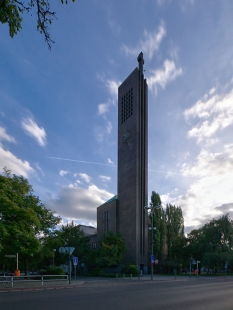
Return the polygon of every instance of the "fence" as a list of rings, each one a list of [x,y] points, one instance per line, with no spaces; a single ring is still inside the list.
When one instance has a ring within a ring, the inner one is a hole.
[[[69,281],[68,275],[32,275],[30,276],[5,276],[6,280],[11,283],[10,287],[14,288],[14,285],[19,284],[18,286],[20,286],[20,284],[34,284],[35,287],[37,283],[41,285],[39,286],[43,286],[47,284],[52,284],[53,281],[56,285],[56,282],[65,282],[66,285],[67,283],[68,285]]]

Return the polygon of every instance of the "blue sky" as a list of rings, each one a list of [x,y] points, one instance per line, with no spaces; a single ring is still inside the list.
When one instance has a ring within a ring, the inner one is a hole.
[[[233,1],[163,0],[77,1],[64,6],[57,1],[51,1],[51,9],[57,12],[57,18],[51,26],[50,33],[55,43],[49,52],[42,36],[36,30],[35,15],[24,15],[23,29],[13,40],[9,37],[7,25],[0,25],[1,42],[0,51],[0,167],[6,167],[16,174],[21,174],[27,178],[46,207],[55,211],[62,217],[64,222],[73,220],[77,223],[96,225],[96,208],[117,193],[117,87],[137,67],[137,56],[142,50],[145,60],[144,68],[149,87],[149,198],[153,189],[160,194],[163,205],[171,203],[182,207],[185,222],[186,232],[226,213],[233,215],[233,13]]]

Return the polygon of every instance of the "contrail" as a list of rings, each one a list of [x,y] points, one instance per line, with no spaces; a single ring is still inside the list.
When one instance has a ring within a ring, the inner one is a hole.
[[[101,165],[106,166],[117,167],[117,165],[112,164],[108,164],[92,162],[77,160],[73,159],[69,159],[54,157],[47,157],[46,155],[46,158],[59,160],[68,161],[83,163],[88,164]],[[184,177],[196,177],[194,176],[184,176],[183,174],[177,173],[166,171],[154,170],[150,170],[150,169],[147,171],[152,172],[157,172],[161,173],[170,174],[180,175]]]
[[[61,160],[67,161],[78,162],[87,164],[91,164],[100,165],[109,166],[116,167],[116,165],[112,164],[107,164],[101,163],[91,162],[78,160],[70,159],[61,158],[53,157],[48,157],[46,158]]]

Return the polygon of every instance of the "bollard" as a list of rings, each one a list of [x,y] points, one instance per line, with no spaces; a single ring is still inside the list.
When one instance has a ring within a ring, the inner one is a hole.
[[[125,278],[125,274],[123,274],[123,278]]]
[[[141,274],[139,273],[138,275],[138,279],[141,279]]]
[[[118,273],[116,273],[116,278],[118,278]]]
[[[132,279],[132,274],[130,274],[130,279]]]

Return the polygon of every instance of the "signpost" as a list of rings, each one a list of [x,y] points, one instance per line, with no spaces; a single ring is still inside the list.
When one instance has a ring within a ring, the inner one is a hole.
[[[228,263],[227,260],[224,266],[225,272],[225,277],[226,279],[226,275],[228,266]]]
[[[198,264],[202,262],[197,260],[197,278],[198,276],[198,271],[199,273]]]
[[[73,262],[75,270],[75,282],[76,280],[76,267],[78,263],[78,257],[73,257]]]
[[[60,253],[64,254],[68,254],[69,256],[69,285],[71,282],[71,257],[70,257],[73,252],[75,248],[76,247],[60,247],[59,250]]]

